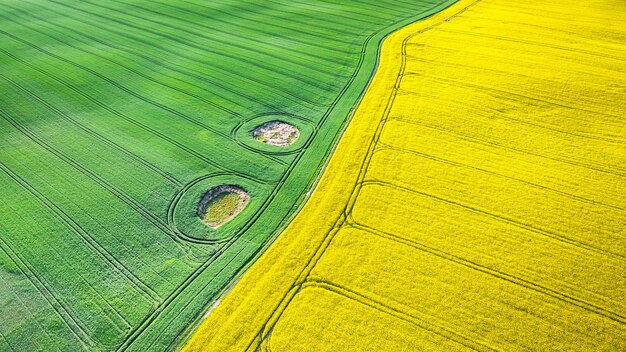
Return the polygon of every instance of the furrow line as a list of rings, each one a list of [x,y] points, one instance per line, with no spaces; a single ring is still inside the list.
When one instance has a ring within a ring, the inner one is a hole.
[[[131,283],[135,287],[152,303],[160,302],[161,298],[158,294],[138,277],[103,246],[80,225],[44,195],[19,176],[11,171],[1,161],[0,164],[7,174],[10,172],[13,178],[20,181],[19,184],[36,198],[54,214],[69,228],[82,239],[95,251],[104,259],[126,277]],[[32,139],[33,137],[29,136],[27,132],[21,130],[19,126],[13,123],[13,119],[1,112],[2,116],[10,123]],[[54,154],[58,156],[53,150],[47,148],[42,144],[33,139],[35,142]]]

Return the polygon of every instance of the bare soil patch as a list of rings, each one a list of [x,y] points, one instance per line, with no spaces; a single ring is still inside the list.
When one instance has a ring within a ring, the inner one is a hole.
[[[297,140],[300,135],[300,132],[297,127],[282,121],[275,120],[267,122],[259,126],[252,131],[252,136],[257,140],[264,143],[279,146],[285,146],[293,144]]]

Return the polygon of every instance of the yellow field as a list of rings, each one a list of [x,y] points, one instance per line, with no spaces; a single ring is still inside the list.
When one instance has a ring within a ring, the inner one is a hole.
[[[463,0],[440,14],[400,30],[385,41],[377,74],[314,193],[296,219],[200,326],[185,350],[189,351],[308,351],[533,350],[626,351],[626,2],[613,0],[565,1]]]

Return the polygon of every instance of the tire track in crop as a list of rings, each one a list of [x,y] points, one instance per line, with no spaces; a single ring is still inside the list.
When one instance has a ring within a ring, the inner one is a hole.
[[[242,115],[233,111],[220,106],[201,97],[196,94],[188,92],[168,84],[164,83],[149,76],[125,65],[121,64],[118,62],[98,54],[96,54],[73,45],[58,38],[30,27],[21,23],[21,25],[43,35],[47,36],[63,44],[85,53],[99,57],[131,72],[152,82],[193,98],[215,107],[237,117],[242,117]],[[260,156],[266,159],[285,165],[283,161],[270,155],[268,155],[261,153],[256,153]],[[275,107],[270,104],[264,104],[271,108]],[[195,87],[200,88],[199,86],[193,84],[187,83]],[[224,137],[227,135],[219,132]],[[176,186],[182,186],[179,182]],[[211,130],[212,132],[217,133],[216,131]],[[214,84],[219,86],[222,84]],[[17,24],[16,22],[10,21]]]
[[[16,58],[9,53],[2,49],[0,51],[17,61],[47,76],[77,93],[108,112],[148,132],[173,145],[202,161],[214,167],[219,170],[231,172],[232,174],[243,177],[251,177],[248,175],[240,172],[223,166],[200,153],[192,149],[172,138],[142,123],[137,121],[109,106],[101,102],[87,93],[55,75],[51,74],[32,65],[20,59]],[[260,183],[267,183],[263,180],[256,180]],[[0,34],[4,31],[0,30]]]
[[[388,99],[382,116],[378,123],[376,130],[369,143],[366,156],[361,165],[357,179],[352,187],[353,190],[349,201],[344,208],[343,212],[335,221],[334,225],[324,236],[314,253],[309,259],[292,285],[292,289],[286,293],[276,306],[273,312],[264,323],[256,336],[248,345],[248,349],[253,348],[253,343],[265,340],[278,321],[283,315],[286,308],[295,297],[296,290],[302,286],[321,257],[325,252],[341,226],[346,222],[348,212],[352,209],[360,191],[363,180],[371,162],[372,156],[389,115],[392,106],[399,89],[405,72],[407,61],[407,53],[406,48],[407,44],[413,37],[437,27],[455,17],[459,16],[470,8],[481,2],[483,0],[472,0],[471,2],[451,15],[404,38],[401,47],[402,61],[395,81],[394,86]],[[438,4],[422,12],[422,14],[433,12],[435,9],[452,5],[457,0],[452,0],[442,4]]]
[[[201,72],[193,69],[165,61],[155,59],[129,46],[119,45],[114,44],[67,26],[61,24],[53,23],[45,18],[21,11],[7,4],[1,4],[12,9],[13,13],[17,12],[28,18],[37,18],[38,22],[45,23],[53,28],[57,27],[62,28],[79,36],[87,38],[95,42],[139,57],[157,66],[164,67],[185,76],[197,79],[207,84],[207,86],[216,86],[245,100],[257,103],[262,106],[267,106],[267,102],[253,97],[231,88],[227,85],[222,84],[220,80],[206,71]],[[125,32],[115,31],[113,28],[100,25],[96,22],[90,22],[80,18],[46,7],[46,11],[52,12],[64,18],[69,18],[86,26],[93,27],[115,34],[129,40],[144,44],[176,56],[181,56],[197,63],[209,66],[211,70],[223,72],[232,78],[243,79],[257,84],[268,90],[279,92],[292,99],[295,103],[300,103],[304,102],[314,107],[319,106],[320,104],[304,97],[301,97],[281,87],[269,85],[251,75],[245,77],[222,65],[220,66],[218,62],[209,62],[202,60],[194,59],[184,53],[175,51],[163,46],[156,45],[156,43],[149,43],[141,38],[132,36]],[[213,91],[211,92],[217,96],[234,104],[235,102],[223,95],[219,95]],[[195,85],[185,80],[184,82],[191,85]],[[18,23],[13,22],[23,26],[23,22]],[[208,81],[207,77],[214,78]]]
[[[546,155],[541,154],[492,141],[480,138],[464,133],[447,129],[434,125],[398,117],[393,117],[392,120],[400,121],[400,122],[414,125],[431,129],[452,135],[462,140],[483,145],[489,147],[511,151],[526,155],[531,155],[539,158],[568,164],[574,166],[588,169],[620,177],[626,177],[626,170],[614,170],[602,168],[606,165],[596,165],[579,162],[571,159],[559,157],[558,155],[554,156]]]
[[[234,255],[227,263],[223,265],[216,275],[206,282],[202,288],[196,293],[192,299],[191,299],[180,309],[178,311],[164,328],[160,330],[159,334],[156,337],[152,342],[145,350],[151,350],[154,345],[163,335],[170,327],[175,320],[190,306],[194,299],[200,296],[200,295],[218,276],[227,269],[229,265],[235,261],[244,250],[243,248]],[[169,351],[175,341],[173,341],[167,349]],[[232,275],[227,282],[231,282],[234,277]]]
[[[577,106],[573,106],[565,102],[558,102],[547,99],[548,97],[544,98],[532,97],[528,95],[520,94],[505,90],[471,83],[465,81],[441,77],[436,77],[434,80],[445,85],[460,86],[466,87],[476,91],[488,92],[497,97],[515,102],[531,102],[537,104],[547,105],[560,108],[565,108],[569,110],[607,117],[614,119],[623,119],[623,117],[603,112],[592,110]],[[623,143],[625,138],[620,138],[604,137],[596,135],[591,135],[563,130],[548,126],[530,122],[532,121],[517,119],[501,114],[497,117],[518,123],[540,128],[580,138],[584,138],[612,143]],[[484,69],[485,70],[494,72],[496,70]],[[443,64],[437,63],[443,66]]]
[[[539,97],[516,93],[506,89],[472,83],[468,81],[438,76],[439,77],[429,77],[429,79],[445,85],[461,86],[478,91],[488,92],[499,98],[517,103],[522,102],[526,102],[537,105],[557,107],[579,112],[607,117],[616,120],[621,120],[625,117],[602,111],[591,110],[585,107],[572,105],[571,103],[563,100],[554,100],[549,96]],[[610,142],[623,142],[624,138],[619,139],[617,138],[596,136],[576,133],[562,130],[539,124],[526,120],[515,119],[510,116],[499,116],[513,121],[538,127],[550,129],[557,132],[568,134],[578,137],[594,139]],[[480,67],[480,70],[494,73],[503,74],[513,77],[526,78],[524,74],[499,70],[488,67]],[[437,61],[436,65],[451,67],[462,67],[475,70],[476,66],[467,65],[460,63],[449,63]],[[435,61],[417,57],[411,57],[412,62],[419,62],[427,64],[434,63]],[[416,93],[408,91],[403,91],[403,94],[415,95]]]
[[[124,342],[118,349],[119,352],[128,349],[148,327],[171,303],[174,299],[213,263],[222,253],[226,251],[235,243],[238,238],[234,237],[216,251],[214,255],[195,271],[189,275],[187,279],[180,285],[178,290],[172,293],[156,311],[142,321],[132,333],[128,335]],[[358,63],[349,81],[342,89],[331,104],[318,124],[319,127],[324,123],[358,75],[363,64],[368,43],[378,32],[374,32],[362,44]],[[302,153],[298,153],[281,179],[277,184],[263,204],[259,207],[259,215],[273,201],[281,187],[308,147],[314,141],[318,128],[316,128],[302,149]],[[274,235],[267,238],[263,242],[252,255],[251,258],[257,257],[278,235],[276,230]],[[242,233],[252,226],[256,220],[256,215],[240,229]],[[360,96],[361,98],[367,87],[362,87]],[[327,156],[333,152],[329,149],[324,159],[328,160]],[[403,20],[399,20],[389,25],[391,27]],[[335,140],[341,132],[337,131]],[[229,286],[227,282],[222,288]],[[255,261],[252,258],[248,263]],[[407,19],[415,16],[415,15],[407,17]],[[303,194],[309,191],[305,189]],[[234,275],[237,276],[241,270]],[[280,226],[286,226],[282,223]]]
[[[179,246],[183,246],[182,240],[186,238],[181,238],[175,235],[159,217],[146,208],[140,203],[129,195],[102,178],[54,147],[24,126],[0,108],[0,115],[17,129],[34,142],[54,155],[90,179],[127,205],[131,209],[153,225],[161,232],[174,240]]]
[[[271,51],[258,50],[253,47],[259,44],[254,41],[245,37],[237,35],[233,33],[221,30],[216,27],[191,21],[187,19],[183,19],[169,14],[157,11],[132,3],[128,3],[117,0],[110,0],[114,2],[121,4],[126,7],[132,7],[156,15],[148,17],[141,16],[133,12],[123,12],[119,10],[95,4],[89,1],[85,0],[89,4],[107,9],[117,13],[127,14],[133,17],[137,18],[179,31],[184,32],[203,39],[216,42],[226,46],[230,46],[255,53],[261,55],[265,55],[272,58],[297,65],[306,67],[320,74],[335,75],[332,71],[323,69],[315,65],[320,64],[307,58],[303,59],[310,62],[311,64],[303,64],[303,61],[293,60],[286,56],[273,54]],[[217,32],[223,35],[233,36],[240,41],[252,41],[250,45],[236,43],[236,42],[218,39],[218,37],[209,36],[184,27],[176,26],[167,22],[161,22],[154,19],[164,17],[177,21],[182,21],[191,23],[197,26]],[[293,48],[289,48],[288,51],[304,55],[306,57],[312,57],[325,62],[341,65],[342,63],[332,58],[319,55],[313,52],[306,52]],[[276,47],[286,49],[285,46],[278,44],[272,44]],[[273,36],[279,37],[275,32]]]
[[[565,235],[552,231],[536,227],[531,224],[527,224],[514,219],[509,218],[503,215],[499,215],[452,200],[433,195],[404,186],[381,180],[368,180],[360,183],[359,188],[369,185],[378,185],[382,187],[386,187],[393,188],[418,195],[430,198],[447,204],[455,206],[467,211],[491,218],[497,221],[506,223],[525,230],[565,243],[603,255],[610,256],[623,261],[626,260],[626,255],[617,253],[593,246],[593,245],[570,238]],[[351,217],[352,209],[349,209],[347,215]]]
[[[47,55],[55,58],[90,73],[125,92],[147,103],[172,114],[183,118],[188,121],[223,138],[230,140],[229,134],[217,130],[185,114],[167,106],[156,102],[130,90],[109,79],[105,76],[84,66],[58,56],[22,39],[0,29],[0,32],[37,50]],[[15,60],[20,62],[54,79],[78,92],[83,96],[87,97],[86,93],[73,88],[73,85],[65,84],[57,77],[40,69],[35,68],[35,66],[28,64],[22,60],[17,58],[4,50],[0,48],[0,51],[6,54]],[[207,162],[224,171],[225,167],[213,161]],[[283,164],[273,157],[265,155],[260,155],[269,160]],[[105,105],[98,102],[103,108]],[[106,108],[113,110],[111,107]],[[120,113],[115,115],[121,116]],[[95,103],[96,101],[90,99]],[[210,159],[202,158],[207,160]],[[137,122],[143,126],[141,123]]]
[[[30,193],[55,215],[70,229],[82,239],[96,252],[112,266],[128,279],[135,288],[151,303],[158,303],[161,299],[157,292],[153,290],[122,263],[93,237],[81,225],[77,223],[67,214],[57,206],[49,199],[26,181],[11,171],[11,176],[21,186]],[[83,173],[83,168],[75,162],[48,145],[22,126],[15,120],[0,109],[0,115],[8,122],[34,142],[50,152],[78,170],[86,176],[97,182],[97,180],[89,176],[94,174],[89,171]],[[8,175],[10,170],[0,161],[0,166]],[[122,200],[121,196],[117,196]]]
[[[157,293],[136,276],[122,263],[95,239],[82,226],[77,223],[48,198],[0,161],[0,168],[16,182],[23,189],[30,194],[36,199],[56,217],[63,225],[74,233],[86,243],[92,250],[100,255],[109,265],[125,277],[138,292],[143,295],[146,300],[154,305],[159,302],[160,298]],[[121,315],[120,318],[128,323]]]
[[[118,61],[99,54],[84,49],[76,46],[58,37],[52,35],[48,32],[44,32],[27,25],[27,24],[18,22],[6,17],[0,15],[0,18],[18,25],[45,36],[74,49],[100,58],[135,74],[154,83],[190,97],[202,102],[224,112],[234,116],[241,116],[241,114],[206,99],[194,93],[188,92],[179,88],[163,82],[133,68],[123,64]],[[29,17],[37,18],[38,17],[29,15]],[[154,63],[159,61],[152,59]],[[193,85],[193,84],[185,82],[188,84]]]
[[[227,75],[233,79],[242,79],[253,82],[269,90],[277,91],[294,98],[298,102],[305,102],[313,106],[319,106],[320,104],[304,97],[297,96],[293,92],[276,86],[272,86],[258,79],[253,75],[245,76],[230,69],[226,66],[222,65],[215,61],[211,62],[205,60],[201,60],[185,54],[184,52],[176,51],[170,49],[147,41],[140,37],[130,35],[128,32],[122,32],[114,28],[101,25],[97,22],[87,21],[82,18],[74,16],[68,13],[63,13],[51,8],[46,8],[46,11],[52,12],[64,18],[69,18],[86,26],[98,28],[109,33],[114,33],[119,36],[160,50],[178,57],[184,57],[189,60],[203,65],[207,71],[198,71],[190,68],[185,68],[180,65],[172,64],[156,60],[145,55],[138,54],[138,51],[131,51],[127,45],[124,50],[118,46],[117,48],[141,57],[149,58],[148,60],[160,66],[167,67],[172,70],[186,76],[192,77],[206,82],[208,86],[219,85],[219,80],[214,78],[214,82],[206,79],[208,71],[218,71]],[[78,35],[84,36],[101,44],[112,46],[115,44],[108,43],[85,33],[79,32],[69,27],[47,21],[46,19],[39,17],[39,21],[46,23],[54,27],[61,27]],[[247,98],[236,90],[230,89],[229,92],[242,97]],[[260,100],[255,99],[251,101],[257,102],[261,105],[266,104]],[[184,71],[186,70],[194,72],[193,74]],[[27,16],[38,17],[30,14]],[[179,67],[175,70],[171,67]],[[2,5],[11,7],[6,4]]]
[[[536,41],[530,40],[515,39],[492,34],[469,32],[468,31],[456,30],[455,31],[443,30],[456,35],[461,34],[493,39],[519,44],[523,44],[550,48],[566,52],[582,53],[600,58],[605,59],[609,58],[617,61],[621,61],[626,62],[626,60],[623,56],[619,56],[611,55],[603,53],[599,53],[587,50],[580,48],[573,49],[569,47],[543,42]]]
[[[183,119],[201,128],[212,132],[216,135],[224,138],[228,138],[228,135],[219,131],[212,127],[186,114],[185,114],[133,91],[102,74],[85,66],[55,54],[38,46],[26,40],[7,32],[0,30],[0,32],[11,38],[24,44],[48,56],[87,72],[95,76],[127,94],[128,94],[146,103]],[[178,92],[181,89],[175,88]]]
[[[453,166],[469,169],[514,181],[536,188],[559,194],[571,199],[580,201],[591,204],[610,208],[621,211],[626,211],[625,208],[605,203],[589,198],[566,192],[522,179],[506,175],[464,163],[458,162],[413,150],[394,146],[379,141],[376,149],[374,153],[382,152],[388,150],[408,154]]]
[[[69,306],[65,304],[60,296],[54,292],[54,290],[45,283],[35,271],[32,265],[28,264],[24,259],[20,258],[17,252],[13,251],[6,241],[1,235],[0,237],[0,248],[12,261],[25,277],[29,279],[44,298],[67,326],[83,347],[92,346],[95,342],[90,338],[91,333],[75,316]],[[21,185],[19,179],[13,177],[18,175],[15,175],[0,161],[0,169],[17,183]]]
[[[482,265],[476,262],[436,248],[417,241],[363,224],[352,218],[350,218],[348,223],[350,227],[364,231],[374,235],[434,256],[439,258],[488,275],[496,279],[503,280],[511,284],[525,288],[541,294],[549,296],[564,303],[573,305],[592,313],[602,316],[620,324],[626,325],[626,316],[619,313],[577,297],[530,280]]]
[[[182,31],[188,32],[205,39],[212,38],[212,40],[221,44],[234,46],[241,49],[248,50],[299,65],[303,62],[288,59],[288,57],[275,55],[271,52],[252,49],[254,44],[259,45],[254,40],[235,34],[235,33],[222,30],[217,27],[206,25],[212,21],[206,21],[205,23],[201,23],[158,11],[138,5],[117,0],[110,0],[123,5],[140,9],[143,11],[157,15],[157,18],[165,17],[177,21],[181,21],[194,24],[196,26],[225,35],[234,37],[241,41],[248,41],[252,44],[236,44],[231,41],[220,40],[215,37],[208,37],[202,34],[181,27],[168,25],[167,27]],[[298,49],[285,47],[286,46],[276,43],[271,45],[294,53],[304,55],[307,59],[304,60],[311,62],[314,66],[320,63],[307,58],[311,57],[321,61],[339,65],[344,63],[328,56],[319,55],[310,51],[303,51]],[[294,39],[274,33],[265,31],[259,27],[254,27],[255,32],[267,34],[273,37],[284,39]],[[298,43],[334,51],[336,48],[320,46],[319,40],[314,44],[300,40]],[[216,22],[229,23],[225,21],[213,18]],[[156,23],[162,23],[153,20],[150,16],[150,21]],[[135,16],[145,20],[148,20],[142,16]],[[237,27],[243,27],[238,24]],[[306,65],[306,67],[315,67]],[[321,68],[317,68],[321,72]]]
[[[385,302],[372,296],[372,292],[359,292],[355,289],[351,289],[333,282],[319,278],[308,278],[299,289],[302,290],[309,288],[316,288],[339,295],[345,298],[366,306],[384,314],[389,315],[448,340],[453,341],[475,351],[497,351],[485,342],[472,339],[450,327],[435,323],[429,316],[425,315],[421,317],[418,314],[406,312],[407,307],[403,304],[395,302]],[[266,341],[270,342],[273,328]]]
[[[24,133],[20,128],[24,128],[26,129],[23,124],[22,124],[10,116],[6,111],[1,108],[0,109],[0,115],[4,117],[6,120],[6,118],[11,119],[11,121],[7,120],[12,125],[21,132],[25,134],[30,139],[37,143],[36,141],[31,138],[28,134]],[[5,77],[4,77],[0,72],[0,78],[7,78]],[[33,95],[33,98],[37,99],[37,97]],[[144,263],[145,264],[144,260],[139,259]],[[180,245],[183,243],[177,243]],[[129,248],[124,245],[127,249]],[[14,122],[15,124],[12,123]],[[21,127],[16,127],[19,126]]]
[[[88,127],[81,124],[79,122],[55,107],[34,93],[20,85],[16,82],[0,73],[0,78],[8,82],[17,90],[37,101],[46,108],[46,109],[68,121],[96,139],[124,154],[143,165],[157,174],[161,176],[172,184],[179,188],[182,187],[182,183],[169,173],[159,168],[155,165],[128,150],[94,131]]]
[[[4,340],[6,345],[12,352],[16,352],[16,351],[13,347],[9,342],[10,341],[6,338],[5,334],[0,331],[0,337]]]
[[[329,89],[330,87],[320,85],[321,80],[317,79],[306,78],[284,68],[266,64],[253,58],[234,55],[225,51],[215,50],[184,39],[179,36],[170,35],[163,32],[132,24],[131,22],[121,20],[83,9],[70,5],[61,3],[56,0],[47,0],[53,3],[84,13],[89,14],[98,18],[105,18],[120,25],[137,29],[143,32],[147,32],[173,41],[194,49],[204,52],[232,59],[249,65],[258,68],[281,75],[285,76],[322,90]],[[100,7],[114,11],[107,7],[90,3],[90,5]],[[334,73],[325,73],[330,77],[334,77]],[[301,64],[296,64],[299,66],[306,66]],[[209,36],[208,40],[211,41]]]
[[[255,2],[254,5],[257,8],[262,8],[269,11],[285,14],[289,21],[304,26],[308,24],[312,21],[316,22],[315,27],[333,31],[351,38],[356,38],[359,34],[358,32],[354,32],[354,27],[346,22],[348,21],[343,21],[330,18],[324,14],[321,18],[312,14],[318,11],[309,11],[301,12],[289,11],[291,8],[283,6],[285,4],[277,4],[273,2],[275,5],[268,5],[269,1],[263,2]],[[247,9],[241,8],[237,8],[243,12],[250,12],[253,10],[246,5]],[[340,29],[336,27],[344,27],[345,30]],[[351,20],[355,21],[355,19],[347,18]],[[331,27],[327,25],[332,24]]]
[[[277,36],[280,38],[291,40],[296,42],[314,46],[333,51],[337,51],[336,47],[324,45],[319,41],[322,40],[325,42],[332,42],[344,45],[350,45],[352,41],[343,40],[336,36],[328,35],[319,32],[315,33],[308,31],[304,31],[298,28],[288,27],[278,21],[275,16],[271,16],[272,22],[260,20],[259,17],[266,15],[258,12],[253,15],[256,19],[251,19],[242,15],[243,12],[250,11],[250,5],[254,6],[255,4],[245,4],[246,7],[242,8],[231,7],[231,11],[223,11],[218,8],[213,8],[187,1],[183,2],[199,7],[210,9],[210,12],[220,14],[220,17],[210,17],[205,13],[199,12],[183,7],[179,7],[173,4],[154,1],[161,5],[168,6],[184,12],[192,14],[213,20],[222,22],[237,27],[243,28],[271,36],[278,35],[274,32],[262,30],[258,25],[270,26],[268,27],[278,28],[304,36],[311,37],[313,41],[296,40],[291,36],[287,35]],[[224,16],[234,17],[239,21],[235,22],[225,20]],[[242,24],[241,21],[249,22],[256,26],[247,26]]]
[[[19,255],[9,247],[8,243],[0,235],[0,249],[14,264],[22,274],[23,276],[27,278],[55,312],[71,333],[86,351],[89,346],[93,346],[94,342],[89,335],[91,332],[84,327],[80,321],[76,319],[70,309],[63,302],[57,294],[33,271],[32,266],[19,257]]]
[[[352,6],[351,5],[350,14],[352,19],[355,19],[354,15],[370,18],[377,20],[381,19],[376,15],[380,13],[392,14],[394,11],[388,11],[392,8],[399,8],[399,2],[395,2],[391,5],[384,6],[369,2],[358,2]],[[333,7],[337,5],[337,3],[332,1],[324,0],[320,0],[318,3],[312,4],[309,2],[306,3],[307,5],[315,5],[332,11],[337,10]],[[321,5],[323,4],[328,4],[328,6]],[[381,0],[379,3],[383,3]],[[358,5],[364,5],[360,7]],[[366,6],[370,6],[367,9]]]
[[[36,317],[37,313],[34,313],[29,304],[27,304],[24,300],[22,293],[18,292],[15,286],[11,287],[8,283],[5,287],[9,287],[8,288],[16,299],[20,302],[21,306],[26,310],[28,316],[32,318],[36,321],[36,324],[39,329],[46,337],[47,341],[53,341],[54,339],[48,330],[43,325],[40,319],[34,319]],[[6,252],[0,242],[0,252],[4,253],[6,258],[8,258],[18,269],[26,279],[41,296],[41,292],[38,290],[36,285],[31,281],[29,277],[25,276],[24,273],[16,261],[8,255],[7,250]],[[63,324],[66,324],[62,317],[59,317],[56,311],[53,313],[60,319]],[[36,340],[35,342],[40,351],[46,350],[42,348]],[[56,345],[54,346],[57,351],[62,352],[59,347]],[[0,224],[1,231],[6,231],[6,229]],[[8,243],[4,243],[5,246],[8,246]],[[0,240],[2,240],[2,236],[0,234]],[[2,333],[1,328],[0,330],[0,336]],[[48,301],[45,303],[49,305]],[[14,349],[10,346],[12,351]],[[52,308],[54,311],[54,307],[49,307]],[[47,347],[51,347],[48,344]],[[45,296],[43,299],[45,300]]]
[[[363,11],[361,14],[364,15],[369,15],[373,13],[386,12],[391,8],[402,8],[406,10],[406,11],[410,10],[411,6],[414,6],[416,4],[411,2],[393,1],[391,3],[379,0],[375,3],[369,2],[364,2],[356,4],[355,6]],[[323,0],[319,1],[334,5],[333,1]],[[361,8],[357,7],[357,5],[363,5]],[[372,7],[378,9],[380,10],[373,10]],[[384,3],[386,5],[380,5]],[[407,6],[400,5],[402,4]]]
[[[374,21],[380,21],[381,19],[372,15],[368,15],[353,13],[349,15],[345,15],[335,12],[328,12],[319,9],[329,8],[318,4],[313,4],[310,2],[303,2],[293,1],[291,2],[297,4],[304,8],[313,9],[314,12],[318,12],[322,13],[327,16],[332,16],[343,19],[341,21],[354,21],[362,23],[366,23],[369,25],[375,25],[378,23]],[[272,3],[278,6],[284,6],[284,4],[278,1],[274,0],[266,0],[265,3]],[[367,20],[356,18],[353,16],[356,15],[369,18],[374,20]],[[334,8],[329,10],[334,11]]]
[[[564,105],[517,94],[497,89],[488,89],[477,85],[473,85],[459,80],[451,80],[443,78],[436,78],[437,83],[444,82],[449,82],[445,85],[452,86],[463,86],[472,88],[475,91],[488,91],[492,92],[491,96],[514,102],[527,101],[540,101],[546,105],[565,107],[578,112],[584,112],[598,115],[602,115],[616,118],[616,116],[612,115],[598,113],[579,108],[571,107]],[[623,143],[626,140],[612,137],[605,137],[598,135],[592,135],[584,133],[572,132],[547,125],[538,123],[534,123],[531,121],[515,118],[504,114],[498,114],[498,119],[506,120],[514,123],[544,130],[567,136],[579,138],[589,139],[593,141],[598,141],[618,144]],[[417,93],[403,91],[403,95],[417,95]],[[446,65],[437,61],[437,65],[446,66]],[[493,72],[494,70],[484,69],[484,70]],[[418,61],[415,58],[411,61]],[[401,116],[397,119],[404,119]]]
[[[299,33],[298,27],[294,28],[284,26],[291,23],[301,26],[311,27],[311,20],[317,21],[313,29],[320,28],[324,30],[331,30],[335,33],[344,35],[350,38],[356,38],[358,33],[341,29],[337,27],[343,26],[353,30],[353,28],[340,21],[336,21],[326,18],[322,19],[311,15],[310,12],[300,13],[288,12],[283,3],[280,8],[276,7],[270,7],[264,6],[264,2],[258,2],[250,3],[246,2],[242,7],[238,7],[231,4],[232,11],[221,12],[237,18],[244,18],[239,16],[243,13],[253,13],[255,18],[252,20],[247,18],[248,21],[256,22],[256,18],[260,16],[266,17],[275,22],[282,22],[275,25],[279,28],[282,28]],[[332,36],[327,39],[322,31],[311,31],[310,33],[316,38],[321,38],[330,42],[336,42],[344,44],[352,44],[352,41],[340,41]],[[214,12],[216,9],[212,7],[208,7],[204,3],[198,3],[186,0],[181,1],[200,7],[206,8]],[[269,10],[274,13],[285,15],[284,18],[270,14],[266,14],[261,11],[255,11],[258,8]],[[269,23],[260,20],[260,23],[268,24]],[[323,26],[331,23],[333,26]],[[309,20],[304,22],[301,18]],[[274,22],[270,22],[272,26]],[[287,22],[286,18],[290,19]]]

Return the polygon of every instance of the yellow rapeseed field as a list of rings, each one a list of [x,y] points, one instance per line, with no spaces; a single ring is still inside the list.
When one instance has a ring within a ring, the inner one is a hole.
[[[185,351],[314,351],[531,350],[626,351],[626,2],[615,0],[570,1],[566,0],[462,0],[445,11],[396,32],[384,42],[379,70],[313,194],[296,219],[198,328]]]

